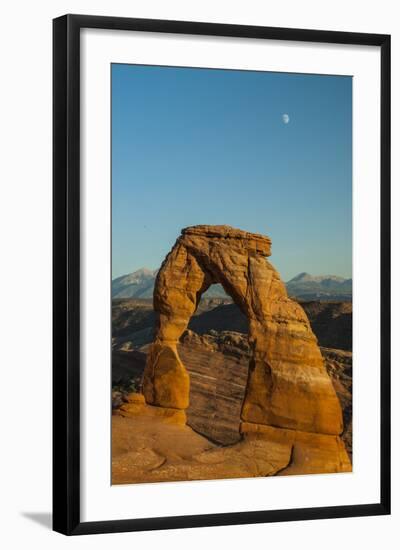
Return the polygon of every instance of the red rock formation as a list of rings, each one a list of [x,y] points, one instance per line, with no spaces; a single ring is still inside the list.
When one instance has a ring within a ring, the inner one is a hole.
[[[148,355],[143,384],[143,390],[147,403],[167,408],[186,409],[189,403],[189,376],[178,354],[177,343],[198,305],[201,296],[211,284],[220,283],[249,320],[249,342],[252,354],[246,391],[241,416],[247,422],[316,433],[338,435],[343,429],[341,407],[324,365],[316,340],[304,311],[297,303],[288,298],[285,287],[277,272],[266,258],[270,253],[271,242],[267,237],[224,226],[193,226],[185,229],[166,258],[157,276],[154,294],[154,308],[157,314],[156,335]]]

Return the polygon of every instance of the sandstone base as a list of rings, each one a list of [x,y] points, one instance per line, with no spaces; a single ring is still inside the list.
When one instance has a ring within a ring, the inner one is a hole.
[[[144,417],[148,419],[160,419],[164,423],[169,424],[186,425],[186,415],[185,411],[171,408],[151,406],[146,403],[143,394],[133,393],[129,395],[128,402],[120,407],[117,413],[118,415],[126,417]]]
[[[243,423],[241,426],[241,431],[245,438],[255,435],[266,439],[271,442],[290,445],[292,449],[292,454],[290,464],[278,474],[281,475],[335,473],[352,471],[352,466],[343,442],[339,436],[320,434],[277,428],[269,426],[249,423]]]
[[[147,405],[142,395],[132,394],[128,402],[122,406],[112,418],[112,484],[143,483],[166,481],[195,480],[259,477],[281,475],[338,472],[351,471],[351,466],[340,438],[281,429],[247,423],[242,424],[243,439],[234,445],[226,446],[216,445],[197,433],[185,424],[185,412]]]

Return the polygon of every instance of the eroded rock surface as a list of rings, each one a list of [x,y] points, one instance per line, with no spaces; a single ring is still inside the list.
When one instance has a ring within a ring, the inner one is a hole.
[[[343,412],[344,426],[344,430],[341,437],[351,458],[352,456],[352,352],[328,348],[321,348],[327,370],[339,399]]]
[[[178,343],[178,352],[190,375],[190,404],[186,410],[187,424],[198,433],[219,444],[230,445],[240,441],[240,416],[242,403],[245,393],[249,361],[251,353],[247,338],[244,334],[228,331],[217,332],[212,329],[210,334],[199,335],[187,329]],[[342,406],[344,422],[344,431],[341,437],[350,456],[352,451],[352,352],[321,348],[326,367]],[[122,385],[115,387],[113,403],[115,410],[129,401],[129,393],[135,386],[139,391],[146,360],[146,345],[141,352],[113,352],[113,379]]]
[[[251,354],[247,384],[241,415],[242,420],[256,424],[269,425],[307,432],[336,435],[343,431],[342,414],[340,404],[324,365],[320,350],[303,309],[295,302],[288,298],[285,287],[277,272],[266,258],[270,253],[271,242],[267,237],[224,226],[196,226],[185,228],[159,270],[154,291],[154,308],[156,312],[156,330],[154,342],[149,349],[143,383],[143,390],[147,403],[167,408],[186,409],[189,405],[190,379],[177,347],[179,341],[199,303],[201,295],[214,283],[220,283],[249,320],[249,342]]]
[[[290,430],[244,422],[241,425],[241,430],[245,440],[251,436],[257,435],[260,439],[264,439],[270,442],[278,443],[282,445],[290,445],[292,450],[291,460],[287,467],[280,472],[279,475],[292,475],[352,472],[352,466],[344,444],[340,437],[326,434],[319,434],[294,430]]]
[[[133,394],[129,403],[123,406],[113,418],[112,484],[170,481],[254,477],[275,475],[289,464],[291,458],[292,444],[285,441],[270,441],[257,435],[245,438],[233,446],[217,446],[185,425],[182,411],[146,405],[142,395]]]
[[[219,446],[193,431],[185,422],[185,413],[181,410],[150,406],[145,403],[142,394],[132,394],[127,404],[123,405],[113,417],[112,438],[112,484],[211,479],[220,479],[282,475],[339,472],[351,471],[351,466],[342,442],[337,436],[282,429],[248,423],[243,423],[241,440],[233,445]]]
[[[244,335],[228,332],[202,336],[187,330],[183,336],[178,346],[178,352],[190,375],[190,403],[186,412],[189,425],[197,431],[215,442],[226,445],[240,441],[240,417],[247,379],[250,354],[247,339]]]

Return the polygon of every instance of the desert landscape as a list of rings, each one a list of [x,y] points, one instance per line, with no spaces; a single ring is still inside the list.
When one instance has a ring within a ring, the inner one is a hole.
[[[316,277],[303,273],[284,284],[269,261],[270,242],[267,237],[223,226],[196,226],[184,230],[159,270],[142,269],[114,280],[112,286],[112,484],[341,472],[351,471],[352,449],[352,326],[351,280],[334,276]]]

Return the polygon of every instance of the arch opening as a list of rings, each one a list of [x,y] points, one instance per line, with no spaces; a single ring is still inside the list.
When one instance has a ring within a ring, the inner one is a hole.
[[[187,424],[193,429],[215,443],[225,445],[234,444],[241,440],[240,427],[241,420],[240,416],[247,382],[250,354],[248,339],[248,324],[246,316],[242,314],[230,296],[214,283],[202,296],[198,307],[189,321],[188,326],[179,340],[177,348],[179,357],[190,376],[189,405],[186,410]]]

